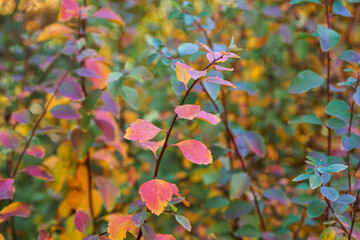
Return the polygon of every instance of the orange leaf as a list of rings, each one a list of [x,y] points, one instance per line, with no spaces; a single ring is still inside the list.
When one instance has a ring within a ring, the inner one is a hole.
[[[52,23],[44,28],[44,29],[38,37],[37,40],[39,42],[45,41],[51,39],[62,36],[65,36],[74,32],[74,30],[66,26],[59,23]]]
[[[115,184],[108,178],[104,177],[96,177],[95,180],[96,185],[99,190],[107,212],[111,212],[113,209],[116,203],[116,199],[119,194],[119,190]]]
[[[126,134],[125,132],[124,138],[132,141],[136,141],[145,142],[151,139],[157,135],[162,130],[151,123],[147,121],[140,119],[138,119],[130,125],[130,127],[126,129]]]
[[[184,105],[176,107],[174,111],[175,111],[179,118],[183,118],[186,119],[191,120],[195,118],[199,112],[201,108],[197,105],[187,104],[185,105]]]
[[[6,206],[0,211],[0,222],[1,222],[12,216],[24,217],[25,218],[29,216],[30,214],[30,207],[26,204],[22,202],[13,202]]]
[[[204,144],[198,141],[190,139],[182,141],[176,144],[175,145],[179,147],[185,158],[196,164],[202,164],[206,165],[211,164],[213,160],[211,152],[207,148]]]
[[[151,212],[158,216],[164,211],[164,207],[169,203],[167,202],[171,200],[173,194],[173,190],[171,184],[171,183],[158,179],[154,179],[149,181],[142,184],[139,189],[139,195],[140,193],[142,199],[146,204],[146,205]]]
[[[131,218],[131,216],[116,216],[110,220],[107,230],[108,231],[110,240],[122,240],[126,237],[126,233],[127,231],[131,231],[135,229],[135,226]]]
[[[85,66],[90,69],[94,70],[96,74],[100,76],[100,78],[94,77],[89,77],[89,78],[92,83],[94,89],[101,89],[105,87],[105,85],[107,77],[110,73],[111,72],[109,67],[105,64],[101,62],[96,59],[92,58],[87,58],[85,61]]]
[[[67,21],[74,18],[78,18],[79,12],[79,6],[76,1],[72,0],[62,0],[62,4],[58,15],[58,21]]]
[[[175,67],[177,80],[183,83],[184,83],[186,89],[187,89],[187,85],[191,78],[191,76],[188,71],[190,70],[194,70],[191,67],[178,61],[178,62],[175,63]]]
[[[104,7],[97,11],[93,16],[96,17],[105,19],[111,22],[113,22],[121,26],[125,25],[125,23],[121,17],[121,16],[115,13],[110,9],[106,7]]]

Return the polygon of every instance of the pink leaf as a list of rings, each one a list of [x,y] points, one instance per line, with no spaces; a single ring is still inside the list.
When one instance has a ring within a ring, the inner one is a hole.
[[[165,139],[164,139],[160,141],[151,141],[141,142],[139,143],[141,146],[150,150],[154,153],[154,154],[157,159],[157,155],[156,152],[159,148],[163,146]]]
[[[98,18],[102,18],[107,20],[111,22],[113,22],[121,26],[125,25],[125,23],[121,17],[121,16],[115,13],[110,9],[106,7],[104,7],[102,8],[96,12],[93,16]]]
[[[146,205],[151,212],[158,216],[164,211],[164,207],[169,203],[167,202],[171,200],[173,193],[171,183],[158,179],[154,179],[149,181],[142,184],[139,189],[139,195],[140,193],[142,199],[146,204]]]
[[[37,240],[50,240],[52,239],[50,234],[47,232],[43,230],[41,230],[38,236]]]
[[[108,112],[98,110],[100,111],[94,111],[93,113],[95,117],[95,122],[102,132],[106,138],[106,139],[110,141],[114,141],[116,137],[117,131],[118,131],[116,122],[112,115]]]
[[[74,18],[78,18],[79,11],[79,7],[76,1],[74,0],[62,0],[62,4],[58,15],[58,21],[69,21],[69,20]]]
[[[134,122],[126,129],[126,134],[125,132],[124,138],[132,141],[137,141],[144,142],[149,140],[155,137],[162,130],[151,123],[147,121],[140,119],[139,119]]]
[[[157,238],[157,240],[176,240],[174,236],[169,234],[156,234]]]
[[[205,69],[205,71],[189,70],[188,73],[191,77],[195,80],[201,77],[206,76],[207,72]]]
[[[194,119],[198,114],[201,108],[199,107],[201,106],[188,104],[186,105],[184,105],[176,107],[174,111],[175,111],[179,118],[182,118],[190,120]]]
[[[235,69],[231,68],[227,68],[222,66],[216,65],[215,64],[215,69],[219,71],[232,71]]]
[[[85,68],[85,67],[83,68],[79,68],[75,70],[75,73],[80,76],[83,77],[89,77],[101,79],[101,76],[96,73],[96,71],[90,68]]]
[[[54,180],[53,179],[53,176],[52,176],[48,173],[44,167],[38,166],[29,166],[22,170],[24,171],[24,172],[33,177],[34,177],[45,180],[50,181]]]
[[[58,106],[54,106],[50,111],[50,112],[55,118],[62,119],[70,119],[68,120],[75,119],[80,119],[81,117],[81,115],[70,105],[56,105]]]
[[[12,113],[11,117],[17,121],[18,123],[22,124],[26,124],[31,122],[30,114],[28,110],[24,109],[20,110],[19,110],[13,113]]]
[[[18,135],[13,132],[12,132],[8,130],[3,130],[1,131],[0,132],[0,140],[3,145],[7,148],[11,149],[15,149],[20,145],[21,139]]]
[[[72,82],[68,82],[64,83],[60,86],[59,91],[60,95],[61,95],[68,98],[72,100],[78,101],[83,99],[82,89],[80,85],[78,83]]]
[[[32,146],[26,150],[26,154],[29,155],[33,156],[37,158],[41,158],[40,159],[44,157],[45,155],[45,150],[43,146],[39,145],[34,145]]]
[[[6,179],[1,179],[0,182],[0,199],[11,199],[13,198],[13,194],[15,190],[15,189],[13,185],[14,181],[14,179],[8,178]]]
[[[209,113],[206,112],[201,110],[197,115],[196,118],[198,118],[209,123],[213,125],[217,125],[220,121],[220,120],[216,115]]]
[[[74,219],[75,226],[77,229],[79,231],[83,233],[89,228],[91,219],[90,219],[89,215],[84,212],[80,210],[77,210],[75,214]]]
[[[116,203],[117,197],[119,194],[119,190],[117,186],[108,178],[104,177],[96,177],[95,181],[96,185],[100,192],[101,197],[103,201],[107,212],[111,212],[113,209]]]
[[[217,76],[213,77],[209,77],[204,79],[204,81],[212,83],[221,85],[225,85],[236,89],[236,86],[232,84],[232,83],[221,78]]]
[[[171,183],[171,187],[173,194],[179,197],[181,197],[181,196],[178,189],[176,185]]]
[[[190,139],[182,141],[174,145],[179,147],[185,158],[196,164],[202,164],[207,165],[213,162],[212,154],[211,153],[204,144],[198,141]]]

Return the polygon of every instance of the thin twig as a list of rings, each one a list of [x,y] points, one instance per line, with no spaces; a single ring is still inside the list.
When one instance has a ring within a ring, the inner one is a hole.
[[[46,105],[42,113],[36,122],[30,136],[25,145],[21,153],[17,162],[13,173],[10,178],[14,178],[16,176],[19,166],[28,147],[41,121],[47,112],[50,105],[52,101],[58,92],[60,87],[66,78],[70,71],[70,68],[73,60],[71,58],[68,69],[56,85],[55,91],[53,92]]]

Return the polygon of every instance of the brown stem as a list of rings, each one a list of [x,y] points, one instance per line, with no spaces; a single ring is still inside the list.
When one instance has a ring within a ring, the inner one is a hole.
[[[348,240],[351,240],[354,224],[357,212],[359,211],[358,207],[359,201],[359,194],[360,192],[357,193],[356,201],[354,203],[353,207],[354,211],[353,214],[352,221],[350,229],[350,234],[349,232]]]
[[[340,225],[343,231],[348,235],[349,235],[349,233],[345,227],[337,216],[329,201],[329,200],[324,197],[324,198],[326,202],[328,207],[334,215],[337,221]]]
[[[169,139],[173,128],[178,116],[179,115],[175,114],[169,129],[167,132],[166,137],[159,156],[157,160],[157,161],[154,174],[154,179],[157,178],[160,164],[165,151],[168,145],[168,141]],[[180,106],[183,105],[187,97],[191,91],[194,86],[200,81],[196,79],[188,89],[185,94],[180,104]],[[211,66],[218,60],[221,58],[222,58],[223,55],[222,54],[219,58],[215,59],[206,66],[202,71],[204,71],[208,69]]]
[[[221,114],[220,110],[214,99],[211,96],[205,87],[203,83],[200,83],[204,91],[212,103],[214,107],[219,114],[222,122],[224,125],[229,138],[235,147],[234,147],[236,155],[240,161],[243,171],[248,174],[249,178],[251,179],[250,175],[248,173],[244,160],[237,147],[237,145],[234,137],[230,127],[228,123],[223,114]],[[250,185],[250,190],[253,197],[256,210],[260,220],[261,226],[263,231],[266,231],[266,225],[262,214],[260,208],[258,200],[256,194],[252,185]]]
[[[301,217],[297,228],[295,232],[294,231],[293,239],[296,240],[298,239],[299,234],[301,230],[304,225],[307,213],[307,209],[304,207],[302,210]]]
[[[86,161],[85,161],[88,174],[88,198],[90,213],[92,220],[93,226],[93,230],[95,233],[96,227],[96,220],[94,214],[93,204],[92,189],[92,177],[91,170],[90,155],[88,151],[86,154]]]
[[[67,72],[65,73],[56,85],[55,91],[53,92],[46,105],[42,113],[36,122],[30,136],[25,145],[21,153],[17,162],[13,173],[10,178],[14,178],[16,176],[19,166],[28,147],[41,121],[47,112],[50,105],[52,101],[56,95],[59,90],[60,87],[69,73],[70,72],[70,68],[73,61],[72,59],[71,59]]]
[[[349,194],[352,194],[351,177],[350,160],[350,151],[348,151],[347,154],[347,161],[348,169],[347,173],[348,177],[349,190],[348,191]],[[355,102],[353,98],[350,111],[350,118],[348,130],[348,137],[352,136],[351,135],[352,126],[354,111]],[[358,73],[357,81],[355,86],[355,90],[356,92],[356,88],[359,86],[360,78],[360,77]]]

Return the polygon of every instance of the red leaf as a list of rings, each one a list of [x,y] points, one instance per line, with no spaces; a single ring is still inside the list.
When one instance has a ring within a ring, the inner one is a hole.
[[[206,112],[201,110],[197,115],[196,118],[198,118],[211,124],[214,125],[218,124],[220,121],[220,120],[216,115],[209,113]]]
[[[157,235],[157,240],[176,240],[174,236],[169,234],[157,234],[156,237]]]
[[[79,6],[76,1],[72,0],[62,0],[62,4],[58,15],[58,21],[67,21],[74,18],[78,18],[79,10]]]
[[[121,16],[115,13],[110,9],[106,7],[104,7],[102,8],[96,12],[93,16],[98,18],[102,18],[115,23],[121,26],[125,25],[125,23],[121,17]]]
[[[40,145],[34,145],[32,146],[26,150],[26,154],[29,155],[33,156],[37,158],[41,158],[40,159],[44,157],[45,155],[45,151],[44,147],[43,147]]]
[[[190,120],[194,119],[199,112],[201,108],[200,106],[196,105],[186,104],[188,105],[184,105],[176,107],[174,111],[175,111],[179,118],[182,118]]]
[[[150,211],[156,215],[160,215],[164,210],[164,208],[169,203],[167,202],[171,200],[173,193],[171,183],[158,179],[154,179],[149,181],[142,184],[139,189],[139,195],[140,193],[142,199],[146,204],[146,205]]]
[[[6,179],[1,179],[0,182],[0,199],[12,199],[15,189],[13,185],[14,181],[14,179],[8,178]]]
[[[211,152],[207,148],[204,144],[198,141],[190,139],[182,141],[176,144],[175,145],[179,147],[185,158],[196,164],[202,164],[206,165],[212,163],[213,160]]]
[[[29,216],[30,214],[30,207],[26,204],[22,202],[13,202],[3,208],[0,212],[0,222],[1,222],[12,216],[24,217],[25,218]]]
[[[117,186],[109,179],[104,177],[96,177],[95,181],[96,185],[100,192],[101,197],[103,201],[107,212],[111,212],[113,209],[116,203],[117,196],[119,195],[119,190]]]
[[[107,231],[109,234],[109,238],[112,240],[123,240],[126,236],[126,232],[129,231],[133,231],[135,228],[135,226],[131,218],[131,216],[116,216],[110,220],[107,230]]]
[[[50,175],[46,170],[46,169],[40,166],[29,166],[22,170],[24,171],[24,172],[33,177],[34,177],[45,180],[51,181],[53,180],[53,176]]]
[[[77,119],[81,118],[81,115],[70,105],[56,105],[58,106],[54,106],[50,111],[50,112],[55,118],[62,119],[67,119],[71,120],[72,119]]]
[[[89,215],[84,212],[80,210],[77,210],[75,214],[74,219],[75,226],[77,229],[79,231],[83,233],[89,228],[91,220],[89,216]]]
[[[47,232],[43,230],[41,230],[38,236],[37,240],[52,240],[51,235]]]
[[[20,110],[19,110],[13,113],[12,113],[11,117],[17,121],[18,123],[22,124],[26,124],[31,122],[30,114],[28,110],[24,109]]]
[[[129,128],[127,128],[124,138],[129,140],[136,141],[145,142],[155,137],[162,130],[151,123],[147,121],[140,119],[137,120],[131,124]]]
[[[3,145],[7,148],[11,149],[15,149],[20,145],[21,139],[18,135],[13,132],[6,130],[2,130],[4,131],[0,131],[0,140]]]
[[[232,83],[221,78],[217,76],[213,77],[209,77],[204,79],[204,81],[216,84],[228,86],[236,89],[236,86],[232,84]]]

